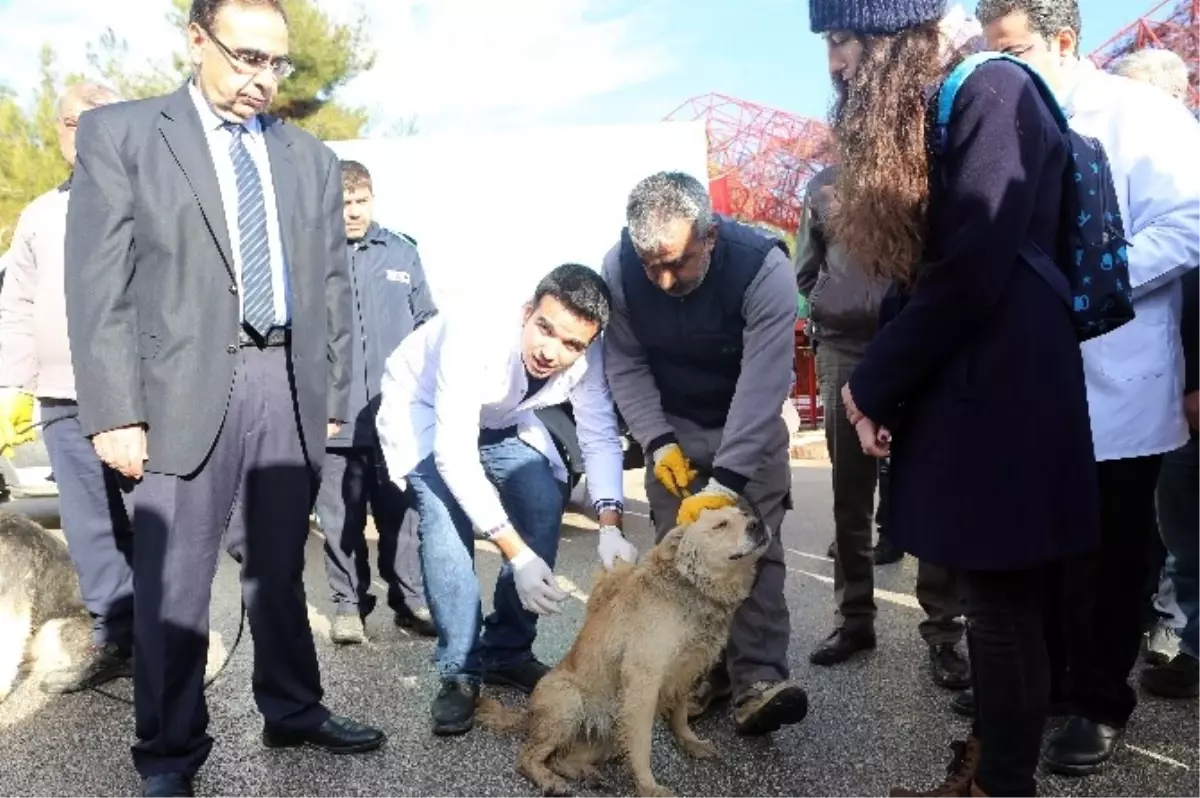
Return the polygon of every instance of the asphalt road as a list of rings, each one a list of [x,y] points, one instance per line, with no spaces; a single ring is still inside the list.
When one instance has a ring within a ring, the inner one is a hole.
[[[966,722],[948,709],[949,694],[929,681],[924,646],[915,628],[922,614],[913,596],[915,564],[911,559],[877,569],[879,647],[874,653],[830,670],[808,665],[807,653],[829,630],[832,619],[832,563],[822,556],[832,535],[828,468],[802,465],[794,470],[796,510],[789,515],[784,531],[789,571],[787,587],[793,631],[790,653],[794,676],[808,688],[811,708],[805,723],[761,739],[738,739],[726,714],[702,721],[696,728],[720,747],[724,757],[718,762],[694,762],[679,753],[661,726],[656,733],[653,762],[659,780],[684,795],[883,795],[895,783],[928,789],[941,779],[948,756],[948,742],[966,733]],[[429,734],[428,707],[436,689],[430,659],[434,643],[405,635],[380,611],[367,621],[372,641],[362,647],[336,648],[328,641],[329,606],[319,537],[309,543],[308,594],[329,707],[336,712],[379,725],[391,736],[385,749],[367,756],[337,757],[310,750],[268,751],[259,745],[260,721],[250,692],[251,644],[248,635],[209,694],[215,749],[196,786],[201,795],[532,795],[530,786],[513,771],[518,740],[477,729],[461,738],[439,739]],[[128,760],[133,728],[131,707],[95,693],[50,700],[26,683],[0,709],[0,795],[136,795],[140,785]],[[1040,792],[1061,795],[1198,795],[1197,703],[1164,701],[1144,695],[1128,730],[1127,743],[1103,775],[1071,780],[1042,775]],[[578,628],[596,560],[592,532],[566,525],[557,572],[577,588],[566,612],[543,622],[535,651],[552,664],[565,652]],[[236,631],[239,607],[236,569],[224,562],[216,581],[211,660],[219,664]],[[651,540],[644,502],[631,502],[630,535],[644,549]],[[483,549],[477,557],[487,596],[499,559]],[[633,786],[621,765],[607,769],[613,793],[629,794]],[[114,694],[130,697],[129,683],[112,685]],[[512,691],[495,691],[508,704],[521,700]]]

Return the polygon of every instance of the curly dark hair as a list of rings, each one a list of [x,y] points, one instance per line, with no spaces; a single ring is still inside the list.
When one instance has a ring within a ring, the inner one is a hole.
[[[833,134],[839,167],[834,187],[836,199],[827,226],[828,235],[852,251],[857,262],[872,275],[908,283],[913,279],[925,246],[929,183],[926,88],[940,80],[943,72],[937,23],[931,23],[892,34],[862,36],[862,57],[852,80],[838,86],[838,98],[831,115]]]

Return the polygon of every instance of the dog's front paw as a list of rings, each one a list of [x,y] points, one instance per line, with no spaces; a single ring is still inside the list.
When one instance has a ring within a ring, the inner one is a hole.
[[[644,798],[673,798],[676,794],[672,789],[664,785],[657,783],[639,786],[638,790],[638,794]]]
[[[683,747],[687,754],[693,758],[698,759],[714,759],[719,758],[720,753],[716,746],[707,740],[699,739],[689,741],[683,741]]]
[[[573,794],[569,784],[565,780],[558,778],[546,781],[540,785],[542,795],[547,796],[554,796],[560,798],[564,798]]]

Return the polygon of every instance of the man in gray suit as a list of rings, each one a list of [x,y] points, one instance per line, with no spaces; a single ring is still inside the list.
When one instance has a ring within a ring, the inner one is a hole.
[[[83,426],[101,459],[130,480],[134,535],[134,672],[137,740],[132,753],[147,795],[191,795],[193,777],[212,749],[203,689],[212,579],[235,506],[243,513],[228,548],[241,563],[243,595],[255,644],[254,696],[265,721],[261,739],[269,747],[310,744],[340,753],[374,750],[385,741],[382,732],[330,714],[323,704],[319,670],[304,597],[303,570],[308,523],[325,442],[347,416],[350,353],[350,303],[339,161],[330,150],[302,131],[264,113],[292,68],[283,0],[193,0],[187,29],[193,78],[171,95],[89,111],[81,118],[66,241],[68,323]]]

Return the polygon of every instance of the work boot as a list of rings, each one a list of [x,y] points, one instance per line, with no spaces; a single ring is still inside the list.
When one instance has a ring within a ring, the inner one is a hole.
[[[974,785],[974,779],[978,768],[981,751],[979,739],[972,735],[965,741],[956,741],[951,744],[954,755],[946,770],[947,774],[945,780],[933,790],[925,792],[909,790],[904,788],[892,788],[888,794],[894,798],[934,798],[944,796],[962,796],[983,795]]]
[[[366,639],[364,623],[362,618],[356,614],[336,614],[332,624],[330,634],[332,642],[339,645],[353,645],[365,643]]]
[[[82,691],[103,685],[119,678],[132,676],[131,651],[112,643],[89,645],[79,663],[47,673],[40,683],[40,687],[44,692],[54,694],[67,694]]]
[[[1180,652],[1166,664],[1147,668],[1141,672],[1139,679],[1141,685],[1148,693],[1165,698],[1189,698],[1197,696],[1200,685],[1200,663],[1196,658]]]
[[[1180,640],[1178,632],[1164,621],[1160,620],[1144,638],[1143,660],[1152,665],[1167,665],[1179,652],[1179,646]]]
[[[952,690],[964,690],[971,685],[971,675],[969,662],[958,650],[955,644],[951,643],[930,644],[929,649],[930,672],[933,682],[940,687]]]
[[[729,699],[732,694],[732,689],[727,679],[719,684],[712,678],[706,678],[698,684],[689,697],[688,710],[689,720],[696,720],[706,715],[719,704]]]
[[[517,689],[527,694],[531,694],[539,681],[551,668],[535,658],[532,658],[511,666],[500,669],[487,669],[483,675],[483,682],[488,685],[510,687]]]
[[[876,566],[886,565],[898,562],[904,558],[905,553],[893,545],[887,537],[881,535],[878,540],[873,550],[873,561]]]
[[[465,733],[473,727],[476,705],[480,690],[479,684],[455,680],[445,680],[431,706],[431,715],[433,722],[433,734],[441,736]]]
[[[437,638],[437,631],[432,619],[430,611],[426,608],[411,610],[405,608],[394,612],[394,623],[399,627],[422,637]]]
[[[806,692],[798,685],[789,681],[772,682],[762,681],[755,684],[736,700],[734,710],[734,720],[737,733],[744,736],[758,736],[776,731],[783,726],[799,723],[807,715],[808,703]]]

